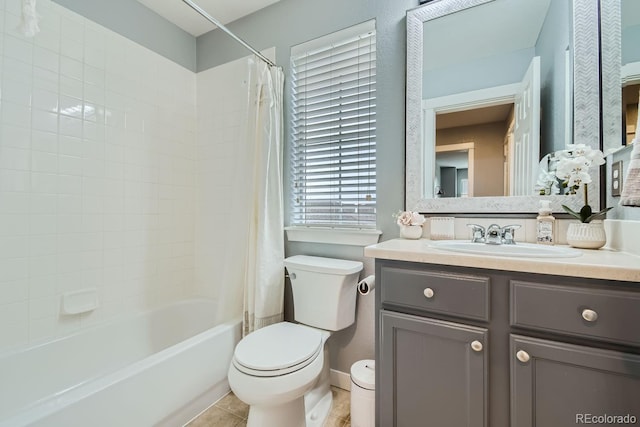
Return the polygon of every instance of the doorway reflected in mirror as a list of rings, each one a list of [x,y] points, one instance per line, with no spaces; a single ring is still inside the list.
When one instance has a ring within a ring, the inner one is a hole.
[[[436,170],[435,185],[441,187],[446,197],[507,196],[510,190],[510,176],[513,172],[513,153],[514,103],[477,108],[458,112],[436,114]]]

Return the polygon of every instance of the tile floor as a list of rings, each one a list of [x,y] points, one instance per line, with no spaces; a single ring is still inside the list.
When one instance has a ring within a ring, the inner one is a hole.
[[[230,393],[208,409],[188,424],[187,427],[242,427],[246,426],[249,407],[231,393]],[[333,399],[333,406],[326,423],[324,427],[350,427],[350,392],[336,387],[332,387]]]

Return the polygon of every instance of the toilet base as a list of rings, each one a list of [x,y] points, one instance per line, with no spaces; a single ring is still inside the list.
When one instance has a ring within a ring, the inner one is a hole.
[[[332,394],[330,386],[330,379],[329,354],[328,347],[325,342],[324,350],[324,356],[323,367],[316,384],[310,391],[305,394],[304,400],[306,411],[306,427],[322,427],[330,412],[332,405]]]
[[[332,395],[331,390],[328,390],[315,406],[307,410],[306,419],[306,427],[322,427],[327,419],[332,407]]]
[[[278,405],[261,406],[257,405],[251,405],[247,422],[247,427],[264,427],[268,426],[289,427],[306,427],[305,422],[305,415],[304,398],[300,397],[292,401]]]

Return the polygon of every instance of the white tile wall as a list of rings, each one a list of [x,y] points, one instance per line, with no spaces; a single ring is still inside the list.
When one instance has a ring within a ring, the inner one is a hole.
[[[0,0],[0,349],[67,333],[112,316],[192,295],[194,286],[194,227],[196,188],[196,127],[195,100],[196,74],[48,0],[38,0],[41,33],[29,40],[15,31],[19,21],[20,0]],[[100,308],[86,316],[66,317],[59,314],[61,293],[91,287],[99,288]]]

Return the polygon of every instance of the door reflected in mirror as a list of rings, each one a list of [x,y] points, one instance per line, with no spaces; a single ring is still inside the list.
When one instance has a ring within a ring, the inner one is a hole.
[[[495,106],[483,107],[457,112],[436,114],[436,160],[435,197],[509,196],[509,184],[514,162],[512,157],[514,140],[513,134],[514,124],[514,103],[509,103]],[[444,180],[455,172],[456,179]],[[448,168],[445,174],[443,168]],[[438,190],[444,193],[439,195]]]
[[[473,196],[475,177],[474,173],[475,149],[475,145],[472,141],[471,143],[460,143],[448,144],[436,147],[436,165],[435,169],[436,173],[435,182],[435,197],[466,197]]]

